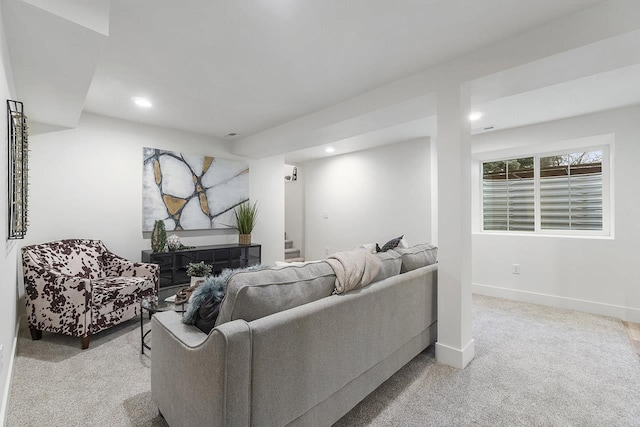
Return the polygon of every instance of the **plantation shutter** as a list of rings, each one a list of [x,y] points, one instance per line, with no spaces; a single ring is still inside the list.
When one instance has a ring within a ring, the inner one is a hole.
[[[506,179],[502,180],[484,178],[483,181],[483,206],[484,216],[483,221],[485,230],[508,230],[507,212],[508,210],[508,192]]]
[[[558,230],[603,230],[603,204],[602,151],[592,151],[594,152],[579,153],[557,156],[544,157],[540,159],[540,197],[541,229]]]
[[[483,163],[483,216],[484,230],[521,231],[535,231],[534,205],[535,201],[534,193],[535,189],[534,182],[533,157]]]

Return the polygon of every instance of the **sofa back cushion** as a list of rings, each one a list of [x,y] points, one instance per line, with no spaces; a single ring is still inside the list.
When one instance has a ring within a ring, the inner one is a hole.
[[[215,326],[237,319],[242,319],[248,322],[266,316],[320,299],[331,295],[335,285],[335,274],[332,268],[325,262],[314,262],[309,264],[282,267],[263,270],[239,272],[230,277],[227,283],[225,296],[220,307],[220,311]]]
[[[52,269],[62,274],[89,279],[98,279],[104,277],[104,254],[106,249],[101,241],[97,240],[75,239],[68,239],[24,247],[23,249],[25,264],[25,268],[37,266],[47,269]]]
[[[394,250],[389,250],[384,252],[379,252],[374,255],[380,260],[382,265],[380,270],[378,274],[374,280],[374,282],[382,280],[399,274],[401,269],[402,260],[402,256]]]
[[[402,263],[400,273],[404,273],[415,269],[433,264],[437,262],[438,252],[438,247],[428,244],[419,244],[405,249],[397,248],[394,250],[402,256]]]

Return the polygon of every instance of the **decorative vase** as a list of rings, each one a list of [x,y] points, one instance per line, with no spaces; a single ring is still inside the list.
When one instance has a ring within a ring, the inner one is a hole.
[[[160,220],[155,220],[154,226],[151,237],[151,247],[154,252],[160,252],[164,251],[165,246],[167,238],[166,235],[166,231],[164,221]]]
[[[239,234],[239,244],[242,245],[250,245],[251,243],[251,234]]]
[[[180,238],[175,233],[167,238],[167,246],[169,251],[174,251],[179,249],[181,244]]]

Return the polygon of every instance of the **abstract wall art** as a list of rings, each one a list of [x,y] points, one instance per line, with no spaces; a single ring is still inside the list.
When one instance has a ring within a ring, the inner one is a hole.
[[[249,199],[249,167],[247,163],[201,155],[193,155],[146,147],[143,150],[143,231],[152,231],[156,219],[164,220],[167,230],[194,230],[228,228],[235,224],[234,208]]]

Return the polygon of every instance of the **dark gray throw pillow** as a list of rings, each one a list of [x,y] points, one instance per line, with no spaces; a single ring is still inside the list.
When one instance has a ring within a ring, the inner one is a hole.
[[[205,333],[209,333],[214,328],[219,312],[221,300],[213,296],[208,296],[201,304],[198,310],[195,321],[195,326]]]
[[[376,251],[379,252],[385,252],[388,250],[396,248],[399,244],[402,239],[403,239],[404,235],[401,236],[388,241],[381,249],[377,243],[376,244]]]

